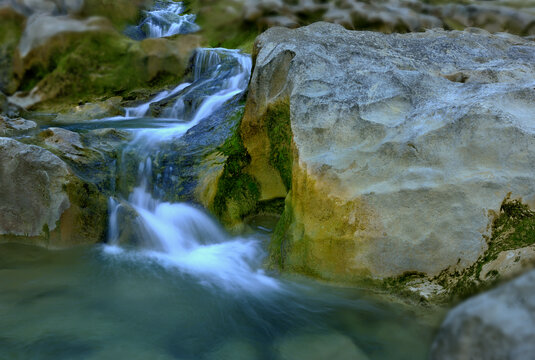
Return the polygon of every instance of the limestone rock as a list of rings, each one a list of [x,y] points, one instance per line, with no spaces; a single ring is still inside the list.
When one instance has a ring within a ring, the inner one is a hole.
[[[528,269],[535,267],[535,245],[525,247],[501,252],[497,257],[497,258],[483,265],[478,279],[482,281],[484,280],[498,275],[502,279],[508,279],[521,274]]]
[[[318,21],[324,21],[342,25],[348,29],[378,31],[389,33],[400,33],[422,31],[426,29],[441,28],[452,30],[462,30],[469,27],[479,27],[491,32],[507,32],[523,36],[535,34],[535,6],[531,0],[465,0],[461,1],[427,0],[345,0],[329,1],[307,0],[193,0],[188,2],[194,13],[198,14],[197,22],[201,27],[201,32],[210,46],[221,46],[229,48],[239,48],[251,51],[254,37],[268,28],[276,26],[295,28],[308,25]]]
[[[150,39],[140,42],[131,39],[116,31],[107,18],[95,16],[85,18],[75,17],[71,15],[56,15],[40,12],[32,15],[28,18],[15,54],[20,57],[20,65],[17,71],[11,71],[20,78],[17,92],[10,97],[11,102],[27,109],[39,105],[41,111],[65,112],[65,105],[101,102],[105,99],[113,98],[117,95],[123,95],[142,87],[159,88],[180,81],[188,64],[190,53],[199,46],[200,38],[191,34],[173,39]]]
[[[3,161],[0,165],[0,197],[2,201],[0,205],[0,241],[16,241],[53,247],[57,247],[83,243],[94,243],[102,240],[106,230],[107,212],[106,199],[94,186],[75,177],[67,165],[60,158],[48,151],[37,146],[23,144],[10,138],[0,138],[0,157]]]
[[[75,161],[80,160],[84,155],[84,147],[81,141],[81,137],[78,133],[61,128],[51,127],[41,132],[39,135],[43,140],[45,147],[55,150],[68,159]]]
[[[1,168],[1,184],[0,188],[2,203],[0,207],[1,216],[0,233],[5,234],[32,236],[40,235],[44,227],[53,230],[62,213],[70,206],[68,195],[62,190],[62,185],[68,181],[69,170],[65,163],[51,153],[35,146],[28,146],[7,138],[0,138],[0,149],[2,161]]]
[[[77,33],[84,33],[94,31],[105,31],[111,29],[104,18],[93,17],[81,20],[72,18],[68,16],[55,16],[44,14],[36,14],[29,18],[18,47],[22,58],[27,62],[28,55],[39,48],[45,46],[55,37],[62,34]]]
[[[63,14],[76,14],[80,12],[84,4],[84,0],[5,0],[3,1],[22,14],[29,16],[35,13],[56,14],[54,15]]]
[[[447,268],[453,271],[465,268],[476,261],[486,248],[484,237],[489,223],[488,210],[497,210],[509,191],[533,207],[535,203],[535,136],[534,115],[535,47],[532,42],[510,35],[491,35],[484,31],[437,31],[400,35],[348,31],[337,25],[317,23],[297,30],[271,28],[256,40],[256,62],[240,132],[251,159],[248,171],[260,184],[262,200],[284,195],[289,190],[286,209],[272,247],[284,268],[339,280],[350,280],[357,276],[390,277],[412,270],[432,276]]]
[[[12,136],[21,134],[37,128],[37,124],[33,121],[20,118],[11,119],[0,116],[0,136]]]
[[[436,360],[459,360],[528,359],[532,359],[535,352],[535,298],[533,294],[535,290],[535,270],[493,290],[470,299],[450,311],[443,323],[433,343],[430,358]]]
[[[69,108],[68,110],[57,115],[54,122],[63,123],[73,123],[115,116],[124,115],[124,110],[120,105],[123,97],[115,96],[117,97],[112,97],[100,102],[91,102]]]

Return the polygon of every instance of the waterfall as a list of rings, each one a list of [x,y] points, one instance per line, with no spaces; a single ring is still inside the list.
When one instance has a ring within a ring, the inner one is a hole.
[[[154,2],[152,10],[143,11],[143,19],[139,25],[127,29],[126,34],[136,39],[166,37],[175,35],[192,33],[197,31],[201,28],[195,22],[196,16],[192,14],[183,14],[185,8],[182,2],[176,2],[168,0],[159,0]]]
[[[125,118],[130,119],[146,117],[151,104],[174,98],[174,103],[162,114],[166,118],[175,120],[157,128],[133,129],[134,137],[123,153],[134,151],[143,159],[138,165],[138,183],[126,200],[110,200],[110,226],[107,252],[117,254],[128,254],[133,257],[156,260],[163,266],[177,269],[199,279],[202,283],[234,291],[238,290],[257,291],[264,289],[279,289],[278,281],[265,275],[260,268],[262,250],[258,241],[251,238],[231,237],[208,215],[201,210],[189,204],[164,202],[155,198],[151,192],[152,162],[150,155],[159,151],[161,145],[183,136],[187,131],[219,110],[225,103],[247,90],[252,65],[250,57],[236,50],[218,49],[198,49],[193,59],[193,82],[179,85],[172,90],[162,92],[149,101],[134,108],[127,109]],[[138,215],[138,234],[140,238],[137,251],[129,252],[121,248],[119,243],[120,223],[118,212],[121,206],[130,206]],[[192,109],[186,109],[184,98],[193,98]]]

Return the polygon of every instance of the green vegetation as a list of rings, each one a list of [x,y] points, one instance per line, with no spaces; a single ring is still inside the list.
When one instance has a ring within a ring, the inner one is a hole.
[[[256,208],[260,195],[259,185],[251,175],[244,173],[244,169],[250,162],[250,157],[243,145],[238,129],[239,120],[232,134],[219,149],[227,158],[224,169],[217,186],[217,190],[212,208],[213,213],[222,221],[227,225],[235,225],[241,221],[244,217],[252,213]],[[243,117],[243,108],[233,116]]]
[[[279,171],[282,180],[287,190],[291,189],[293,160],[292,145],[292,136],[290,114],[290,106],[288,99],[284,101],[269,106],[262,122],[266,125],[268,135],[270,142],[270,164]]]
[[[252,53],[253,46],[255,38],[265,29],[258,28],[256,24],[245,21],[242,16],[243,6],[240,2],[229,0],[216,1],[198,0],[186,0],[187,13],[192,13],[197,15],[196,23],[201,27],[199,34],[203,36],[208,47],[220,47],[240,49],[248,53]]]
[[[94,16],[100,16],[107,17],[114,25],[117,29],[122,30],[127,25],[137,23],[140,17],[140,9],[150,7],[152,1],[146,0],[84,0],[84,6],[81,14],[83,17]]]
[[[14,92],[18,85],[18,80],[16,76],[17,70],[16,72],[17,61],[16,48],[20,39],[25,21],[23,17],[14,12],[7,9],[0,9],[0,91],[9,94]]]
[[[277,224],[270,242],[269,245],[269,266],[272,268],[284,269],[284,261],[287,247],[290,242],[289,235],[290,237],[290,227],[293,221],[293,210],[290,201],[291,197],[291,193],[289,193],[285,202],[285,207]]]
[[[105,240],[108,218],[108,206],[106,196],[93,184],[84,182],[73,176],[65,187],[71,203],[71,208],[67,211],[71,211],[69,222],[68,224],[62,224],[61,231],[67,231],[70,235],[71,241],[82,242],[99,242]]]
[[[488,248],[485,252],[473,265],[461,272],[456,272],[453,274],[448,274],[446,270],[435,279],[441,285],[448,289],[452,299],[463,299],[476,294],[496,284],[500,279],[500,275],[497,270],[490,271],[486,279],[480,279],[481,272],[484,264],[496,259],[501,252],[520,248],[535,244],[535,212],[531,210],[527,205],[522,203],[519,199],[510,199],[509,193],[502,203],[499,212],[492,220],[491,229],[491,235],[486,239]]]
[[[104,32],[95,32],[90,34],[84,34],[66,43],[58,44],[53,54],[47,59],[35,62],[33,67],[28,70],[22,85],[22,89],[31,89],[38,80],[40,91],[46,94],[52,94],[56,98],[73,103],[122,94],[143,86],[155,86],[159,87],[180,81],[180,68],[174,73],[159,74],[151,78],[145,66],[146,56],[140,47],[140,43],[131,40],[119,34]]]

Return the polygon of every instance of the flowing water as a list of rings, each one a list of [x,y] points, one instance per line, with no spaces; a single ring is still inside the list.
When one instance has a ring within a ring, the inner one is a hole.
[[[126,31],[126,34],[136,39],[167,37],[179,34],[186,34],[195,32],[199,30],[199,26],[195,22],[196,16],[192,14],[183,14],[185,10],[185,5],[181,2],[176,2],[168,0],[155,0],[152,10],[143,11],[143,19],[138,26],[129,27]]]
[[[154,159],[168,144],[172,144],[197,126],[210,119],[246,91],[251,70],[251,58],[237,51],[224,49],[199,49],[193,61],[194,67],[190,81],[160,93],[148,102],[126,109],[126,116],[91,121],[91,127],[118,127],[132,131],[132,140],[123,150],[123,157],[134,156],[138,162],[136,186],[129,194],[110,197],[109,239],[106,245],[54,251],[12,244],[0,244],[0,359],[297,359],[354,359],[425,359],[436,323],[434,313],[425,319],[414,314],[420,310],[385,302],[363,289],[348,289],[320,284],[299,278],[284,278],[265,271],[262,266],[271,229],[263,223],[246,236],[230,236],[203,210],[191,204],[166,202],[159,198],[154,183]],[[128,230],[135,240],[124,243],[121,234]],[[128,222],[121,215],[129,211],[135,215]],[[122,168],[119,178],[127,176],[128,168]],[[164,37],[170,28],[153,34]],[[151,24],[150,30],[160,26]]]

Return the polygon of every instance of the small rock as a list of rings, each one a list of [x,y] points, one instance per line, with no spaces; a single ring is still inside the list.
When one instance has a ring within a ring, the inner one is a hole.
[[[436,360],[500,360],[504,359],[517,360],[533,359],[535,352],[535,291],[535,270],[520,277],[493,290],[470,299],[451,310],[444,321],[435,339],[431,349],[431,359]]]
[[[535,245],[534,245],[512,250],[504,251],[498,254],[497,258],[483,265],[480,273],[479,280],[483,281],[493,277],[498,276],[502,279],[509,279],[522,273],[531,268],[535,265]]]
[[[33,121],[20,118],[13,119],[7,118],[0,116],[0,136],[12,136],[16,135],[33,130],[37,128],[37,123]]]
[[[115,116],[124,115],[124,110],[121,106],[122,97],[116,96],[117,97],[112,97],[100,102],[87,103],[73,107],[72,109],[67,112],[61,113],[56,117],[55,121],[62,123],[72,123]]]
[[[80,159],[84,154],[84,147],[81,141],[81,138],[79,134],[75,132],[60,128],[52,127],[40,132],[39,137],[43,139],[45,147],[55,150],[61,154],[62,156],[74,161],[80,160]]]

